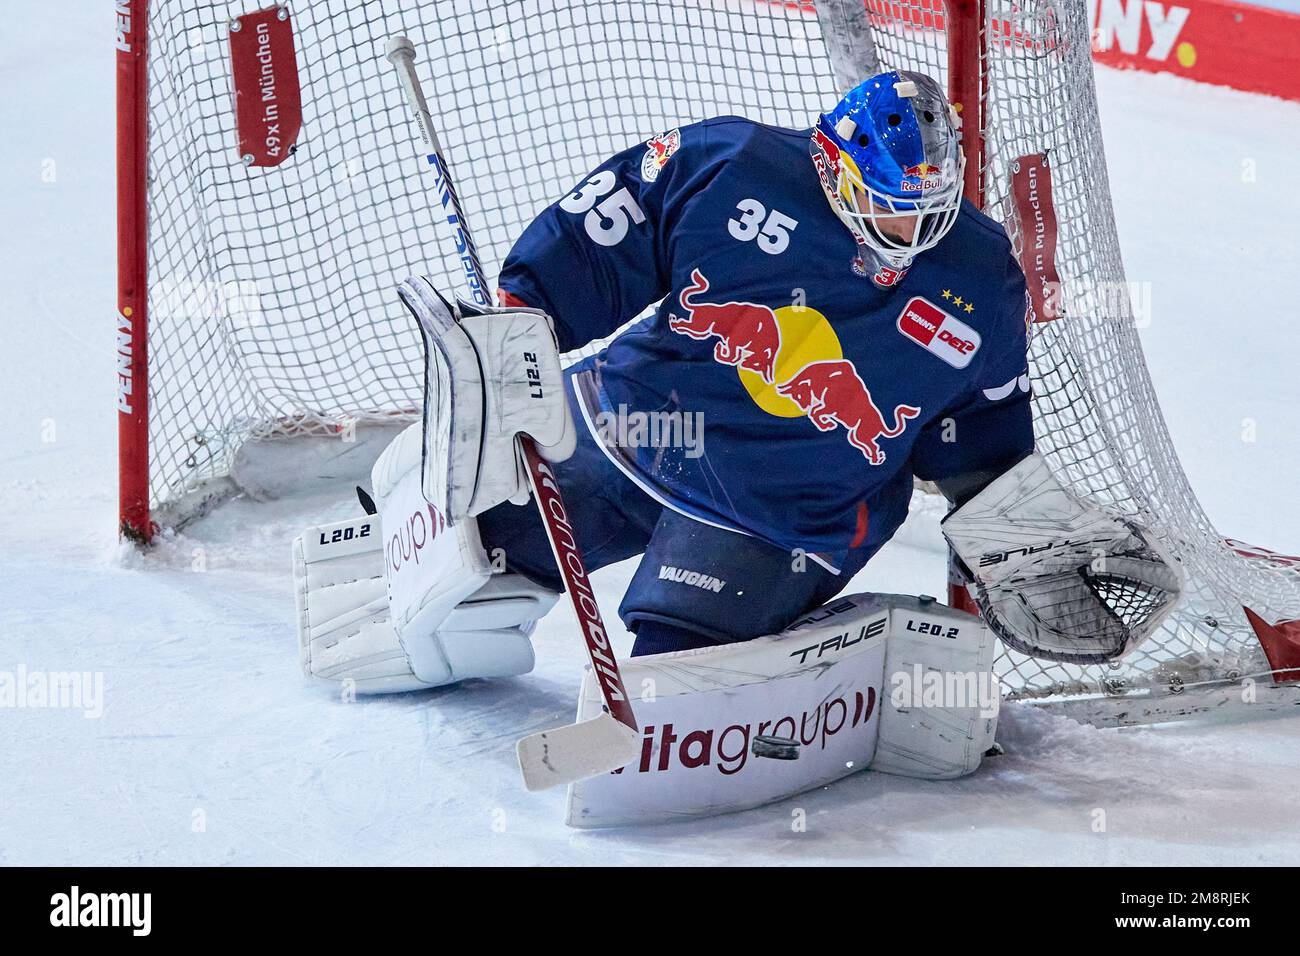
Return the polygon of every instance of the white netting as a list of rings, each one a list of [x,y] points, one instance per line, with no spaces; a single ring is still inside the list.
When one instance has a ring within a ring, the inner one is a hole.
[[[726,2],[555,4],[533,0],[319,0],[291,5],[302,91],[303,128],[294,156],[276,168],[245,168],[237,150],[228,53],[229,21],[262,3],[155,0],[150,5],[150,498],[158,518],[182,519],[188,497],[229,470],[235,451],[250,437],[330,432],[346,421],[407,415],[419,406],[421,352],[411,322],[392,290],[408,273],[429,272],[459,290],[413,141],[413,125],[383,48],[390,35],[406,33],[419,49],[418,68],[490,276],[494,275],[525,222],[600,160],[664,128],[729,112],[800,127],[834,98],[816,20],[796,8]]]
[[[1007,213],[1007,160],[1026,153],[1050,150],[1059,226],[1058,263],[1062,263],[1067,319],[1037,326],[1031,348],[1037,441],[1057,472],[1076,491],[1152,528],[1169,551],[1180,560],[1187,580],[1186,596],[1158,636],[1114,666],[1080,669],[1022,659],[1014,661],[1014,676],[1034,692],[1121,692],[1149,680],[1172,687],[1269,671],[1259,644],[1242,610],[1243,602],[1269,619],[1300,617],[1300,574],[1294,566],[1241,556],[1226,543],[1199,506],[1177,458],[1147,371],[1130,303],[1112,212],[1092,79],[1087,17],[1083,4],[1032,3],[1015,22],[1022,31],[1045,40],[1041,50],[989,41],[990,86],[1015,89],[1016,97],[990,97],[987,140],[993,162],[986,178],[991,211]],[[1014,5],[1003,2],[994,17],[1012,18]]]
[[[1259,643],[1242,610],[1243,602],[1269,620],[1300,618],[1300,566],[1265,555],[1246,557],[1224,541],[1200,508],[1173,449],[1142,354],[1114,224],[1093,80],[1087,7],[1072,0],[989,0],[984,32],[987,95],[983,127],[986,155],[983,176],[986,212],[1004,222],[1011,216],[1010,165],[1018,156],[1045,153],[1051,165],[1065,318],[1034,326],[1030,352],[1037,445],[1069,488],[1153,529],[1167,550],[1180,561],[1187,578],[1185,597],[1159,634],[1121,661],[1089,667],[1042,662],[1007,650],[998,662],[1000,677],[1021,696],[1124,694],[1147,687],[1176,690],[1198,682],[1223,681],[1269,672]],[[883,67],[911,68],[946,76],[947,60],[940,0],[900,3],[870,0],[875,40]]]
[[[409,113],[382,50],[391,34],[406,33],[421,52],[417,65],[490,277],[527,220],[597,162],[659,130],[719,114],[736,113],[779,125],[805,127],[837,97],[820,23],[809,5],[718,0],[560,3],[515,0],[319,0],[291,4],[305,112],[296,154],[278,168],[245,168],[238,155],[229,71],[228,21],[260,4],[206,0],[154,0],[150,5],[150,493],[157,514],[181,515],[188,497],[228,471],[235,452],[248,438],[330,432],[351,419],[400,419],[418,408],[421,356],[416,336],[392,289],[409,272],[428,272],[457,289],[457,264],[449,260],[414,149]],[[1047,152],[1052,165],[1067,319],[1037,326],[1031,347],[1039,446],[1072,488],[1151,526],[1188,572],[1188,596],[1161,635],[1115,666],[1080,668],[1003,655],[999,669],[1018,694],[1113,693],[1159,682],[1227,679],[1265,669],[1240,605],[1245,601],[1267,618],[1300,617],[1300,571],[1286,561],[1241,557],[1224,543],[1198,506],[1174,454],[1147,374],[1130,310],[1111,210],[1093,85],[1085,0],[992,0],[986,28],[988,98],[985,121],[987,210],[998,219],[1008,215],[1008,163],[1019,155]],[[882,66],[923,70],[947,81],[941,0],[869,1],[875,52]]]

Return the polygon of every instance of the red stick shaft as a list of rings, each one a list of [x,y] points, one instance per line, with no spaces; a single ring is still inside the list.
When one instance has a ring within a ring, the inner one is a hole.
[[[640,728],[634,717],[628,697],[575,536],[556,477],[549,462],[542,458],[531,438],[521,436],[520,440],[525,456],[534,497],[542,516],[546,532],[573,606],[587,649],[591,664],[599,682],[607,709],[613,717],[639,733]]]

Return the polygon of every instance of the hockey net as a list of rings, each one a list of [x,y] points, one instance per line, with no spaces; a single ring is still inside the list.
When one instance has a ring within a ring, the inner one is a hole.
[[[1163,422],[1140,349],[1113,222],[1092,75],[1085,0],[954,1],[831,0],[810,4],[733,0],[562,2],[530,0],[315,0],[281,7],[293,29],[303,124],[292,155],[273,167],[249,166],[241,159],[231,75],[230,27],[262,3],[203,0],[119,0],[119,102],[123,277],[118,316],[123,530],[146,538],[157,525],[177,525],[238,486],[230,477],[250,445],[414,420],[420,401],[422,348],[393,288],[407,273],[426,272],[456,289],[460,265],[442,254],[439,219],[414,152],[406,108],[383,50],[388,37],[404,32],[421,51],[418,64],[490,276],[528,220],[602,159],[663,129],[726,113],[803,129],[856,78],[877,67],[921,70],[944,80],[962,105],[969,163],[968,189],[996,219],[1013,220],[1012,174],[1021,157],[1043,157],[1051,172],[1063,317],[1034,325],[1030,357],[1039,448],[1071,489],[1152,528],[1188,576],[1185,598],[1159,634],[1122,661],[1095,667],[1062,666],[1004,653],[998,672],[1015,697],[1114,703],[1110,719],[1157,718],[1172,708],[1142,702],[1200,686],[1230,689],[1244,676],[1270,678],[1271,669],[1244,604],[1266,625],[1300,618],[1300,569],[1294,561],[1225,542],[1195,502]]]

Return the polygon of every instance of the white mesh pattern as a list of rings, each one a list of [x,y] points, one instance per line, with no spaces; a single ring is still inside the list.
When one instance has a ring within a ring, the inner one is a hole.
[[[421,347],[393,288],[409,273],[429,272],[447,289],[461,290],[413,141],[414,128],[383,47],[391,34],[407,33],[419,48],[419,71],[489,276],[494,275],[524,224],[598,162],[667,127],[734,112],[784,125],[803,126],[836,95],[826,70],[781,71],[792,59],[826,63],[815,19],[794,8],[725,2],[560,4],[495,0],[319,0],[291,5],[304,113],[296,154],[276,168],[245,168],[238,155],[229,71],[228,22],[262,3],[156,0],[150,4],[150,487],[152,507],[180,516],[185,495],[228,470],[237,447],[250,437],[329,432],[349,420],[414,415],[420,401]]]
[[[1150,527],[1170,555],[1180,561],[1187,580],[1187,595],[1159,633],[1123,660],[1107,666],[1081,669],[1006,656],[1003,661],[1012,682],[1033,693],[1121,692],[1153,680],[1158,687],[1234,678],[1268,671],[1259,643],[1243,614],[1243,603],[1269,619],[1300,617],[1300,575],[1295,567],[1244,558],[1230,548],[1199,506],[1176,456],[1145,364],[1130,303],[1111,206],[1092,76],[1086,11],[1082,3],[1033,2],[1017,5],[998,0],[990,21],[1014,20],[1019,29],[1043,41],[1038,49],[1000,43],[988,33],[989,86],[1002,92],[989,98],[985,135],[991,161],[985,178],[989,210],[1000,218],[1009,212],[1007,162],[1025,153],[1047,151],[1052,166],[1066,318],[1036,326],[1031,346],[1037,443],[1061,479],[1078,493]]]
[[[316,0],[291,4],[305,114],[296,154],[277,168],[245,168],[238,155],[229,75],[228,20],[261,6],[257,1],[155,0],[150,5],[150,489],[153,508],[178,510],[189,493],[227,472],[237,447],[248,438],[328,432],[348,420],[413,417],[420,404],[421,347],[393,289],[407,273],[428,272],[446,289],[460,289],[415,147],[408,110],[382,49],[391,34],[407,33],[417,45],[419,72],[490,277],[530,217],[599,161],[660,130],[730,112],[779,125],[805,127],[837,97],[817,18],[797,4],[715,0],[615,0],[575,3],[528,0]],[[1120,664],[1090,667],[1040,663],[1006,652],[997,667],[1014,692],[1026,695],[1116,692],[1160,680],[1224,679],[1262,669],[1257,643],[1239,608],[1244,601],[1267,618],[1300,617],[1300,571],[1286,561],[1240,557],[1224,543],[1194,500],[1159,413],[1129,308],[1106,179],[1083,0],[992,0],[987,37],[986,211],[1007,215],[1007,164],[1020,154],[1046,152],[1052,165],[1067,318],[1036,326],[1031,348],[1039,447],[1071,488],[1148,525],[1188,574],[1188,596],[1161,633]],[[881,67],[921,70],[947,82],[941,0],[871,1],[872,30]]]

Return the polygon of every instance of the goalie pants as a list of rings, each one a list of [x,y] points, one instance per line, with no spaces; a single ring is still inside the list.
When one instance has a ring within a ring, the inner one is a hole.
[[[619,616],[636,637],[633,656],[746,640],[777,632],[842,591],[856,567],[838,576],[807,559],[754,537],[709,525],[659,504],[613,464],[588,429],[574,398],[571,373],[566,382],[579,437],[574,455],[554,467],[589,572],[638,555],[644,555],[619,606]],[[564,587],[536,506],[505,503],[482,513],[477,519],[483,544],[491,558],[500,550],[508,568],[558,593]]]

